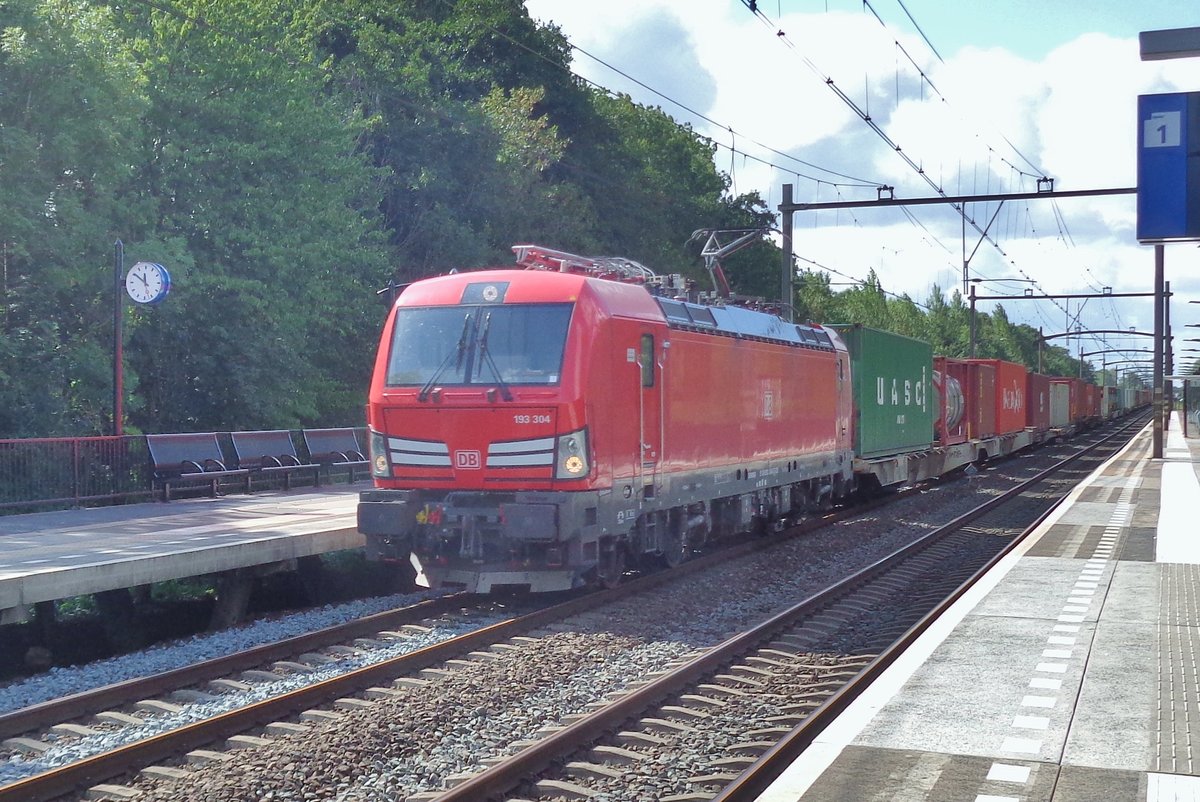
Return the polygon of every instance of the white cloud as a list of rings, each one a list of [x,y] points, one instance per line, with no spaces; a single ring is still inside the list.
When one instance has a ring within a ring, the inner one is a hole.
[[[803,175],[835,179],[762,147],[757,143],[845,174],[894,185],[897,198],[932,196],[931,187],[859,119],[822,78],[829,77],[948,195],[1036,190],[1032,163],[1054,178],[1057,191],[1132,186],[1136,183],[1136,101],[1140,93],[1200,90],[1200,59],[1141,63],[1136,41],[1087,32],[1085,14],[1078,34],[1036,62],[999,48],[961,47],[939,63],[918,38],[884,29],[867,13],[784,14],[777,23],[787,36],[777,36],[738,3],[721,0],[608,0],[600,4],[547,0],[525,0],[532,17],[556,21],[571,40],[666,95],[686,103],[736,133],[695,120],[660,97],[627,86],[610,71],[581,56],[576,59],[579,73],[689,122],[721,145],[715,158],[718,169],[732,174],[738,193],[756,189],[775,207],[784,182],[794,184],[796,202],[874,198],[874,188],[817,184]],[[1152,249],[1136,244],[1133,195],[1006,203],[987,232],[1000,243],[997,250],[968,225],[964,242],[974,276],[1034,278],[1049,293],[1086,293],[1108,285],[1116,292],[1149,292],[1153,270]],[[874,267],[887,288],[924,301],[935,282],[947,290],[960,289],[964,243],[961,217],[942,205],[911,208],[922,225],[911,224],[897,208],[796,214],[796,253],[860,278]],[[1181,338],[1185,323],[1200,323],[1200,288],[1200,250],[1190,243],[1167,247],[1167,275],[1176,293],[1173,322]],[[1087,302],[1082,325],[1096,329],[1152,325],[1152,307],[1146,298]],[[1064,302],[1006,303],[1011,318],[1049,329],[1065,325]],[[973,204],[968,212],[981,229],[988,224],[997,205]],[[1020,293],[1021,283],[980,285],[980,294]],[[923,84],[908,58],[916,59],[938,92]],[[729,152],[730,144],[783,170]]]

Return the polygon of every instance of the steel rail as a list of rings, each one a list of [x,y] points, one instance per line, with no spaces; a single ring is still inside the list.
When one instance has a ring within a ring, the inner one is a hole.
[[[676,568],[646,575],[606,590],[600,590],[367,667],[163,733],[63,766],[0,787],[0,802],[43,802],[63,796],[214,742],[362,690],[389,679],[435,665],[459,655],[507,639],[556,620],[671,582],[721,562],[773,547],[780,542],[864,513],[887,502],[888,498],[809,519],[789,529],[784,537],[774,536],[744,542],[688,561]],[[148,690],[181,686],[177,683],[159,683],[160,676],[125,682],[17,711],[5,717],[10,728],[28,732],[15,721],[64,721],[83,714],[69,704],[127,702],[133,698],[145,698]],[[232,655],[163,674],[189,684],[221,673],[214,664],[222,663],[221,670],[228,674],[229,666],[261,665],[267,655],[294,654],[295,641],[312,637],[307,635],[256,648],[254,658]],[[353,623],[357,632],[378,630],[382,618],[404,611],[392,611]],[[448,606],[460,606],[465,596],[444,597]],[[66,711],[66,718],[55,718],[51,711]],[[423,608],[423,617],[433,614],[433,606]]]
[[[154,697],[167,690],[194,685],[351,639],[440,614],[470,604],[486,601],[489,597],[476,594],[453,594],[401,609],[382,612],[349,622],[150,676],[130,679],[0,714],[0,739],[16,736],[142,699]],[[705,567],[715,561],[738,557],[862,513],[899,496],[895,494],[889,498],[811,518],[789,529],[784,537],[777,536],[733,545],[719,552],[702,556],[682,564],[670,576],[682,576]],[[659,573],[624,582],[619,589],[622,593],[648,589],[663,578]],[[608,598],[593,594],[592,598],[600,602]],[[655,583],[647,584],[653,577],[660,577]]]
[[[348,622],[149,676],[129,679],[0,714],[0,739],[30,732],[137,700],[153,697],[167,690],[186,687],[348,640],[426,618],[459,608],[481,598],[473,594],[453,594],[427,600],[408,607],[381,612]]]
[[[657,706],[661,700],[684,690],[759,644],[770,641],[780,630],[789,627],[797,619],[819,611],[831,601],[879,575],[1031,488],[1126,430],[1122,429],[1063,460],[1033,477],[834,585],[815,594],[747,631],[732,637],[671,672],[527,747],[507,760],[483,771],[437,797],[437,802],[475,802],[502,798],[523,782],[561,762],[562,758],[595,742],[599,733],[614,731],[633,718]],[[860,675],[869,673],[873,678],[903,650],[892,647],[869,664]],[[838,705],[838,711],[848,703],[843,688],[822,705],[806,722],[822,710]],[[982,568],[954,593],[956,599],[983,574]],[[914,627],[896,643],[906,646],[915,638]],[[919,624],[922,632],[937,615],[929,614]],[[756,763],[741,774],[735,784],[755,768]],[[1065,493],[1040,518],[1044,517],[1060,503]],[[1018,537],[1005,549],[1005,553],[1023,538]],[[783,753],[778,744],[769,753]],[[743,795],[735,798],[740,802],[753,798]]]
[[[723,789],[711,802],[751,802],[764,792],[779,776],[814,740],[941,616],[1002,560],[1023,542],[1070,495],[1070,490],[1045,510],[1022,533],[979,569],[951,594],[910,628],[891,646],[879,655],[848,683],[839,689],[810,715]],[[1149,416],[1139,416],[1138,420],[1125,426],[1056,466],[1043,472],[1025,484],[1031,486],[1114,438],[1126,436],[1131,429],[1141,430],[1145,427]]]
[[[692,559],[673,569],[642,576],[611,589],[596,591],[423,649],[195,723],[5,785],[0,787],[0,802],[41,802],[82,790],[91,785],[179,755],[184,752],[356,692],[399,675],[411,673],[488,644],[504,640],[561,618],[672,582],[717,564],[776,546],[783,541],[862,514],[920,489],[920,485],[862,504],[804,520],[784,533],[750,540]],[[253,655],[242,653],[183,668],[156,677],[132,680],[23,709],[0,718],[0,724],[26,733],[32,728],[14,723],[20,721],[56,722],[83,715],[88,704],[93,708],[102,701],[105,706],[151,695],[147,691],[193,683],[295,652],[297,642],[321,635],[337,627],[255,648]],[[403,610],[382,613],[349,624],[358,632],[370,632],[395,624]],[[465,596],[457,595],[434,601],[460,607]],[[434,604],[423,608],[420,618],[434,614]],[[53,710],[67,711],[65,717],[51,715]],[[176,682],[158,683],[169,676]],[[661,680],[646,687],[656,688]]]
[[[484,645],[509,638],[565,615],[585,609],[593,603],[589,597],[580,597],[527,615],[501,622],[393,659],[360,668],[339,676],[157,735],[0,787],[0,802],[40,802],[82,790],[92,784],[128,773],[134,768],[140,768],[247,730],[360,691],[401,674],[417,671]]]

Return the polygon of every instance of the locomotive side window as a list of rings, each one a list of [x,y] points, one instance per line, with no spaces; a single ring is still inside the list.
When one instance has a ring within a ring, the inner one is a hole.
[[[654,339],[653,335],[644,333],[641,337],[641,351],[639,360],[641,365],[642,385],[645,388],[650,388],[654,386],[655,378],[655,362]]]
[[[387,386],[402,386],[490,384],[557,384],[561,377],[563,356],[573,304],[498,304],[433,307],[402,307],[397,309],[387,374]]]
[[[683,303],[662,298],[657,299],[660,307],[669,321],[677,323],[690,324],[692,321],[687,308]]]
[[[686,308],[690,314],[693,321],[698,324],[715,327],[717,324],[711,310],[707,307],[688,304]]]

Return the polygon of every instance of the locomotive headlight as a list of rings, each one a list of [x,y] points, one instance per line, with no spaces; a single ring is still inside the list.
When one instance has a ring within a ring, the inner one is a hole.
[[[385,435],[372,430],[369,437],[368,444],[373,476],[386,478],[390,476],[390,466]]]
[[[587,433],[585,428],[558,438],[555,477],[559,479],[576,479],[585,477],[589,471]]]

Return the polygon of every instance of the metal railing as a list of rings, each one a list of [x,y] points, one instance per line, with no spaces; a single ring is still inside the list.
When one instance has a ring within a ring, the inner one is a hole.
[[[155,497],[153,469],[144,435],[87,437],[0,439],[0,516],[48,510],[119,504],[150,500]],[[228,434],[218,433],[218,439],[231,467],[235,464]],[[339,467],[334,465],[328,468],[330,475]],[[301,445],[304,439],[293,436]]]
[[[0,440],[0,513],[10,514],[57,507],[73,507],[147,499],[152,495],[151,472],[145,437],[128,435],[72,438],[48,438]]]

